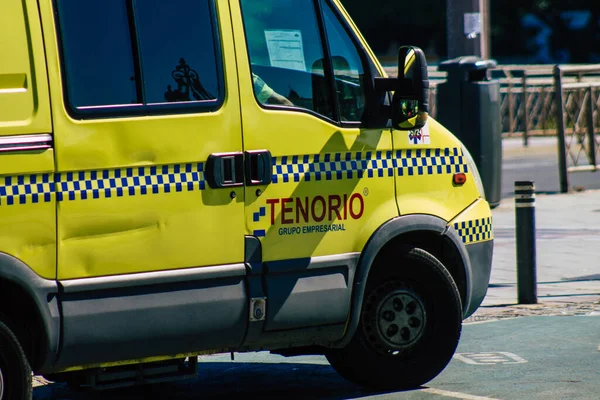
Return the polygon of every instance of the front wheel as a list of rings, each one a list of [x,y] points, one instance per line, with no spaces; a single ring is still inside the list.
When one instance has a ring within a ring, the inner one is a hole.
[[[12,331],[4,322],[0,321],[0,400],[28,400],[32,398],[32,375],[30,366],[23,350]]]
[[[459,292],[449,272],[438,260],[429,253],[419,248],[408,248],[403,251],[396,265],[389,265],[385,268],[378,268],[369,279],[365,293],[358,327],[352,339],[345,348],[330,350],[327,355],[329,362],[343,377],[357,384],[379,389],[408,389],[421,386],[438,375],[450,361],[457,347],[462,327],[462,307]]]

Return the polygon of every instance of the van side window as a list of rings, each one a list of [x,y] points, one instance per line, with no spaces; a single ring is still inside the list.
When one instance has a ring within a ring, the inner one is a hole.
[[[260,104],[268,105],[291,106],[310,110],[329,118],[333,118],[330,86],[324,66],[324,52],[314,2],[302,0],[242,0],[241,2],[247,45],[251,66],[255,95]]]
[[[224,96],[222,70],[213,0],[110,0],[56,0],[62,57],[67,97],[71,110],[77,113],[109,114],[164,113],[166,109],[208,108],[212,110],[218,107]]]
[[[323,12],[327,37],[332,61],[336,90],[336,94],[340,110],[340,117],[341,121],[357,122],[362,120],[365,104],[365,77],[362,60],[356,47],[352,41],[329,5],[324,1]]]
[[[135,2],[136,29],[140,47],[141,65],[143,73],[145,101],[149,103],[162,103],[166,101],[195,101],[216,99],[219,94],[212,22],[207,1],[173,0],[145,0]]]
[[[72,105],[79,107],[134,104],[139,102],[136,93],[136,79],[132,54],[132,47],[126,6],[124,1],[96,1],[62,0],[57,2],[60,19],[63,57],[69,98]]]

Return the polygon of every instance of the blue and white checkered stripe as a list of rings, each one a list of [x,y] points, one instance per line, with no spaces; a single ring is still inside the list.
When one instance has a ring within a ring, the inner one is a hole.
[[[51,174],[25,175],[0,177],[0,206],[7,205],[35,203],[52,201],[52,194],[56,194],[56,201],[68,201],[155,194],[187,191],[204,190],[206,186],[203,163],[188,163],[171,165],[127,168],[110,170],[71,172]]]
[[[375,152],[356,152],[336,153],[296,156],[273,157],[273,170],[272,183],[281,183],[307,181],[336,180],[369,177],[367,178],[390,176],[394,175],[393,151],[377,151]]]
[[[411,149],[398,151],[396,155],[398,164],[398,176],[428,175],[443,174],[468,173],[468,166],[461,149],[457,148],[447,148],[441,149]]]
[[[397,171],[398,176],[431,175],[439,174],[468,173],[468,167],[461,148],[446,148],[444,149],[413,149],[393,151],[377,151],[334,153],[319,155],[284,156],[273,158],[273,170],[272,183],[279,183],[307,181],[335,180],[360,178],[391,177]]]
[[[455,223],[454,227],[462,239],[463,243],[469,244],[482,241],[491,240],[493,237],[492,218],[490,217],[485,218]]]
[[[56,201],[69,201],[189,191],[205,189],[204,162],[158,166],[134,167],[110,170],[70,172],[51,174],[37,174],[0,177],[0,205],[26,204],[52,201],[52,195],[56,194]],[[446,149],[413,149],[393,151],[378,151],[352,152],[274,157],[272,183],[392,177],[396,171],[399,177],[405,176],[445,174],[469,172],[461,148]]]
[[[52,199],[52,195],[55,191],[54,174],[40,174],[36,175],[7,176],[0,178],[0,205],[7,205],[22,204],[44,202],[50,202]]]

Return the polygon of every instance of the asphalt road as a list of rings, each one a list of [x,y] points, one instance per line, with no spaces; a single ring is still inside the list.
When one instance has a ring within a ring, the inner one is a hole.
[[[116,400],[159,399],[187,400],[198,399],[252,398],[269,399],[403,399],[432,400],[453,398],[468,400],[513,399],[597,399],[600,388],[598,373],[600,369],[600,316],[560,316],[556,317],[529,317],[470,324],[465,325],[458,351],[446,370],[422,389],[404,392],[373,393],[355,386],[338,376],[323,357],[309,356],[285,358],[264,353],[236,354],[236,361],[231,361],[228,354],[201,358],[198,380],[106,392],[92,395],[70,393],[66,388],[57,385],[34,388],[34,399],[112,399]]]
[[[529,148],[523,147],[520,139],[505,139],[503,149],[502,176],[502,198],[512,197],[514,192],[514,182],[520,180],[534,180],[536,187],[536,191],[542,193],[556,193],[560,190],[559,181],[558,159],[556,141],[552,138],[531,138]],[[573,172],[568,174],[570,190],[578,190],[600,189],[600,172]],[[585,156],[581,153],[578,158],[583,162]],[[569,157],[569,166],[574,162]],[[577,154],[572,154],[575,159]]]

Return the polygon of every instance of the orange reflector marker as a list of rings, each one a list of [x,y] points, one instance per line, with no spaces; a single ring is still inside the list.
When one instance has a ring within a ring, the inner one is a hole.
[[[466,182],[467,178],[466,174],[464,173],[457,173],[453,175],[453,184],[458,185],[462,185]]]

